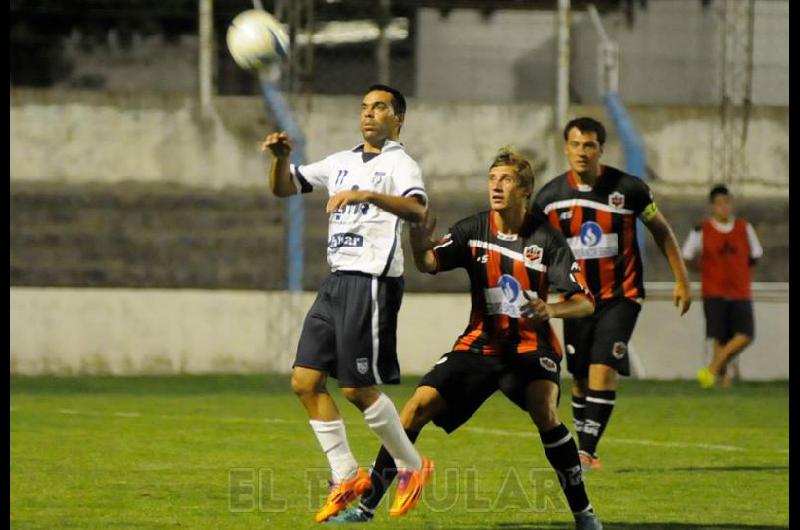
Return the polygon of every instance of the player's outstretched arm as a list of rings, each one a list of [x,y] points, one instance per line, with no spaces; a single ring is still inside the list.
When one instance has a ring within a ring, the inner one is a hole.
[[[688,311],[691,304],[691,292],[686,265],[683,259],[678,243],[670,226],[662,214],[658,211],[650,220],[645,223],[652,234],[657,245],[668,261],[675,278],[675,285],[673,295],[673,301],[675,306],[679,307],[681,316]]]
[[[546,303],[543,299],[530,297],[527,292],[523,291],[524,296],[528,301],[523,308],[523,314],[536,322],[546,321],[552,318],[582,318],[591,315],[594,311],[595,306],[593,302],[589,297],[582,294],[577,294],[564,301],[555,303]]]
[[[426,210],[422,222],[416,223],[411,223],[409,227],[409,241],[411,245],[416,267],[421,272],[431,273],[437,271],[437,264],[433,249],[435,243],[432,239],[433,232],[436,224],[436,218],[430,214],[430,210]]]
[[[297,188],[291,177],[289,166],[292,147],[288,135],[284,130],[280,132],[272,133],[267,135],[261,147],[262,152],[269,150],[273,156],[269,174],[269,186],[274,195],[281,197],[287,197],[297,193]]]

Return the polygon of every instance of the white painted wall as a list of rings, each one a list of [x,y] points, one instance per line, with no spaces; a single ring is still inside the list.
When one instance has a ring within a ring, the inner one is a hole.
[[[289,372],[301,324],[316,293],[304,293],[293,296],[283,292],[34,288],[15,288],[10,289],[11,374],[80,374],[211,373]],[[649,379],[692,378],[702,362],[704,343],[702,303],[698,301],[682,319],[663,291],[650,289],[652,295],[641,312],[632,343]],[[402,371],[408,374],[423,374],[450,346],[466,325],[470,303],[468,294],[428,294],[406,293],[399,319],[399,352]],[[788,291],[755,301],[756,341],[741,357],[742,377],[749,380],[788,379],[789,348]]]

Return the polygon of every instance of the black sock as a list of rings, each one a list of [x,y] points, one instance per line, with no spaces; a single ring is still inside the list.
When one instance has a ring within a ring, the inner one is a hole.
[[[371,475],[372,487],[362,495],[359,507],[363,510],[369,513],[373,513],[379,504],[397,474],[397,469],[394,460],[384,446],[381,446],[372,469]],[[410,441],[414,444],[420,433],[419,431],[411,431],[406,429],[405,431]]]
[[[578,435],[582,432],[584,423],[586,402],[585,396],[578,396],[572,395],[572,406],[573,420],[575,431]]]
[[[561,424],[548,432],[539,432],[543,444],[546,456],[551,465],[555,469],[571,510],[574,513],[583,512],[592,510],[582,479],[582,475],[577,446],[574,439],[565,425]]]
[[[586,404],[583,430],[579,433],[580,450],[587,453],[592,456],[596,456],[596,452],[597,446],[602,435],[607,426],[614,407],[616,392],[612,390],[604,391],[589,389],[586,398]]]

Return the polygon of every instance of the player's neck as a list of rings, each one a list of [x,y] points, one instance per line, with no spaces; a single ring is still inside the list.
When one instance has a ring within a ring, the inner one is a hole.
[[[725,217],[721,217],[716,215],[712,215],[712,219],[718,223],[721,224],[726,224],[730,222],[733,218],[733,216]]]
[[[527,209],[523,207],[519,209],[510,208],[500,211],[493,210],[492,213],[494,215],[495,225],[498,232],[506,234],[517,234],[519,231],[524,221]]]
[[[364,140],[363,149],[364,153],[381,153],[384,146],[386,142],[391,141],[398,141],[398,137],[396,135],[394,138],[390,137],[384,138],[380,140],[373,140],[374,143],[366,139]]]
[[[602,169],[599,164],[597,167],[589,169],[583,172],[579,173],[573,169],[573,173],[578,184],[588,185],[589,186],[594,187],[594,186],[602,173]]]

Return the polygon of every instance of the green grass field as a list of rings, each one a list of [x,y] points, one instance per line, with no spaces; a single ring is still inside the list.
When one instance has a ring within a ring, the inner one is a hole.
[[[12,528],[96,528],[289,529],[318,528],[312,519],[325,494],[326,463],[298,400],[290,393],[287,376],[239,376],[27,378],[11,377],[10,407],[10,520]],[[692,383],[623,381],[611,423],[598,449],[605,467],[586,476],[588,492],[607,529],[775,529],[789,526],[789,383],[747,384],[728,390],[702,391]],[[535,427],[521,411],[496,393],[465,427],[449,437],[430,424],[418,439],[418,448],[436,462],[437,470],[421,504],[405,518],[389,520],[387,501],[369,528],[502,530],[571,528],[571,518],[552,471],[548,467]],[[351,447],[362,466],[370,465],[379,445],[356,409],[333,390],[346,422]],[[414,380],[408,377],[405,385],[384,388],[400,408],[412,392]],[[561,400],[561,418],[572,429],[569,399]]]

